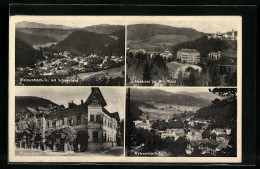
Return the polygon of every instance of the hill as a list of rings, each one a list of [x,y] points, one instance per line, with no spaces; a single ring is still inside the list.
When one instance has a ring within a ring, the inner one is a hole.
[[[193,106],[203,107],[207,106],[211,104],[211,101],[207,99],[197,98],[196,98],[192,96],[181,94],[177,94],[157,89],[139,89],[135,88],[137,89],[131,89],[130,94],[131,92],[130,97],[132,100],[145,102],[154,101],[157,103],[163,103],[167,104]]]
[[[193,93],[188,92],[184,91],[180,91],[182,92],[176,92],[176,94],[180,94],[190,96],[197,98],[208,99],[208,100],[212,100],[217,99],[215,98],[221,99],[221,97],[210,92],[196,92],[195,94]]]
[[[70,27],[62,25],[46,24],[39,23],[35,22],[31,22],[23,21],[24,22],[19,22],[15,24],[15,27],[18,28],[48,28],[63,29],[72,29],[72,27]]]
[[[26,37],[25,38],[29,39],[28,35],[36,38],[39,36],[40,36],[42,40],[44,38],[46,43],[54,42],[58,42],[63,40],[69,36],[75,29],[65,29],[47,28],[18,28],[17,27],[16,32],[20,32],[25,33]],[[37,40],[35,39],[33,40],[37,42]],[[24,40],[25,42],[25,39],[21,39]],[[50,40],[47,40],[48,39]],[[53,41],[54,40],[56,41]]]
[[[88,31],[89,32],[93,32],[101,34],[106,34],[108,35],[114,33],[112,32],[117,32],[121,30],[125,31],[123,30],[125,30],[125,26],[120,25],[116,25],[100,24],[102,25],[98,25],[88,26],[81,29]]]
[[[16,31],[15,34],[16,37],[22,40],[27,43],[27,44],[31,46],[36,45],[44,44],[53,42],[57,42],[57,40],[52,37],[41,35],[32,34],[28,34],[23,32]]]
[[[212,105],[205,107],[202,108],[197,111],[194,116],[195,118],[214,119],[215,122],[214,125],[215,128],[219,128],[231,127],[237,123],[233,123],[236,121],[237,113],[237,105],[233,98],[229,98],[220,101],[214,105]]]
[[[61,49],[62,50],[67,50],[76,53],[81,53],[89,55],[89,54],[106,55],[116,54],[123,55],[124,53],[124,43],[120,43],[120,41],[118,41],[112,38],[107,35],[90,32],[80,30],[76,30],[78,31],[75,31],[71,34],[65,39],[57,44],[57,48]]]
[[[18,116],[23,113],[27,109],[24,107],[28,107],[36,109],[39,106],[47,108],[48,107],[52,104],[52,106],[57,106],[57,104],[52,102],[52,101],[38,97],[32,96],[15,96],[15,113],[16,117],[20,117]]]
[[[33,66],[37,61],[38,60],[44,60],[43,54],[39,51],[34,50],[34,49],[23,41],[18,38],[15,38],[15,66],[17,67],[24,66],[22,67],[29,66]]]
[[[177,52],[178,50],[183,48],[196,49],[199,51],[202,57],[206,57],[209,52],[216,51],[232,51],[237,50],[237,42],[235,41],[231,41],[216,39],[208,39],[207,36],[204,36],[200,38],[193,41],[189,41],[178,44],[172,47],[171,49],[173,52],[173,56],[177,57]]]
[[[138,24],[134,25],[129,25],[127,28],[127,32],[128,46],[129,48],[133,48],[135,49],[140,48],[144,49],[148,51],[161,51],[161,52],[174,45],[187,41],[191,41],[199,38],[203,36],[205,34],[204,33],[196,31],[195,29],[189,28],[180,28],[169,26],[157,24]]]

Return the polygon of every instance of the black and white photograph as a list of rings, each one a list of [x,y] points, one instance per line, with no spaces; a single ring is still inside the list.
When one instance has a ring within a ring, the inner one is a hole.
[[[189,163],[221,163],[225,162],[232,163],[241,162],[242,156],[242,92],[241,88],[242,80],[242,18],[237,16],[82,16],[15,15],[10,17],[9,36],[9,73],[8,156],[10,162],[32,162],[115,163]]]
[[[127,55],[126,59],[127,65],[126,81],[128,86],[233,86],[237,86],[237,79],[238,41],[239,37],[238,30],[241,26],[240,17],[191,17],[181,18],[176,16],[162,18],[158,17],[143,17],[127,23]]]
[[[117,20],[111,20],[100,17],[88,17],[78,20],[71,18],[60,19],[59,17],[49,19],[39,16],[33,16],[29,17],[16,17],[15,28],[15,85],[20,86],[61,86],[65,85],[72,86],[124,86],[125,80],[125,27],[124,22]]]
[[[126,155],[133,157],[220,157],[237,157],[237,88],[161,88],[128,88],[126,102]]]
[[[125,88],[115,88],[81,87],[68,90],[68,87],[62,88],[46,88],[42,87],[28,88],[24,88],[20,87],[16,92],[15,101],[15,156],[86,156],[90,157],[97,156],[124,156],[124,110]]]

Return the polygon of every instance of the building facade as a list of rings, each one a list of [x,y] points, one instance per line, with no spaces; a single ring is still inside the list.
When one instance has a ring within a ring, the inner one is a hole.
[[[198,64],[200,61],[200,52],[198,50],[194,49],[180,49],[179,51],[178,49],[177,56],[177,60],[178,58],[181,62],[185,63],[194,64]]]
[[[208,59],[211,60],[220,60],[221,56],[221,55],[220,51],[216,52],[212,52],[208,53]]]
[[[37,123],[40,125],[43,135],[43,140],[45,140],[45,136],[44,134],[50,130],[60,129],[69,126],[76,130],[77,132],[82,131],[87,132],[88,136],[88,140],[87,143],[78,143],[74,144],[74,150],[82,147],[80,144],[88,145],[85,150],[97,150],[117,146],[117,137],[119,133],[120,129],[120,120],[118,112],[111,113],[104,108],[107,104],[99,88],[95,87],[91,87],[92,91],[88,98],[85,102],[82,100],[80,105],[77,105],[72,102],[68,104],[68,108],[58,108],[55,105],[55,109],[53,108],[44,108],[35,110],[35,109],[27,107],[27,112],[31,118],[33,116],[37,119]]]

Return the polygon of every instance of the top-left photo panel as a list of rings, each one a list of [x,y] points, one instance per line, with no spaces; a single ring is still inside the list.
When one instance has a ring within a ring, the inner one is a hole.
[[[14,85],[19,86],[125,86],[125,24],[123,17],[117,16],[28,16],[10,16],[10,54],[9,58],[10,62],[9,77],[14,77]]]

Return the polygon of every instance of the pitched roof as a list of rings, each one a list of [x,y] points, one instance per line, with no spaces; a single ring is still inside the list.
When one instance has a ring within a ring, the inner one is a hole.
[[[102,107],[105,107],[107,104],[99,88],[97,87],[93,87],[91,88],[92,92],[91,93],[86,101],[87,104],[90,104],[93,100],[93,98],[96,94],[100,97],[96,98],[100,100],[99,101]]]
[[[117,120],[120,121],[119,113],[117,112],[113,112],[115,113],[111,113],[111,116]]]
[[[64,117],[72,115],[80,114],[84,112],[86,112],[87,108],[88,110],[87,105],[83,104],[81,105],[77,105],[76,107],[72,108],[69,109],[69,108],[59,111],[57,111],[46,116],[46,118],[57,118]]]
[[[186,52],[190,53],[199,52],[198,50],[194,49],[182,49],[178,50],[178,52],[181,51],[182,52]]]

